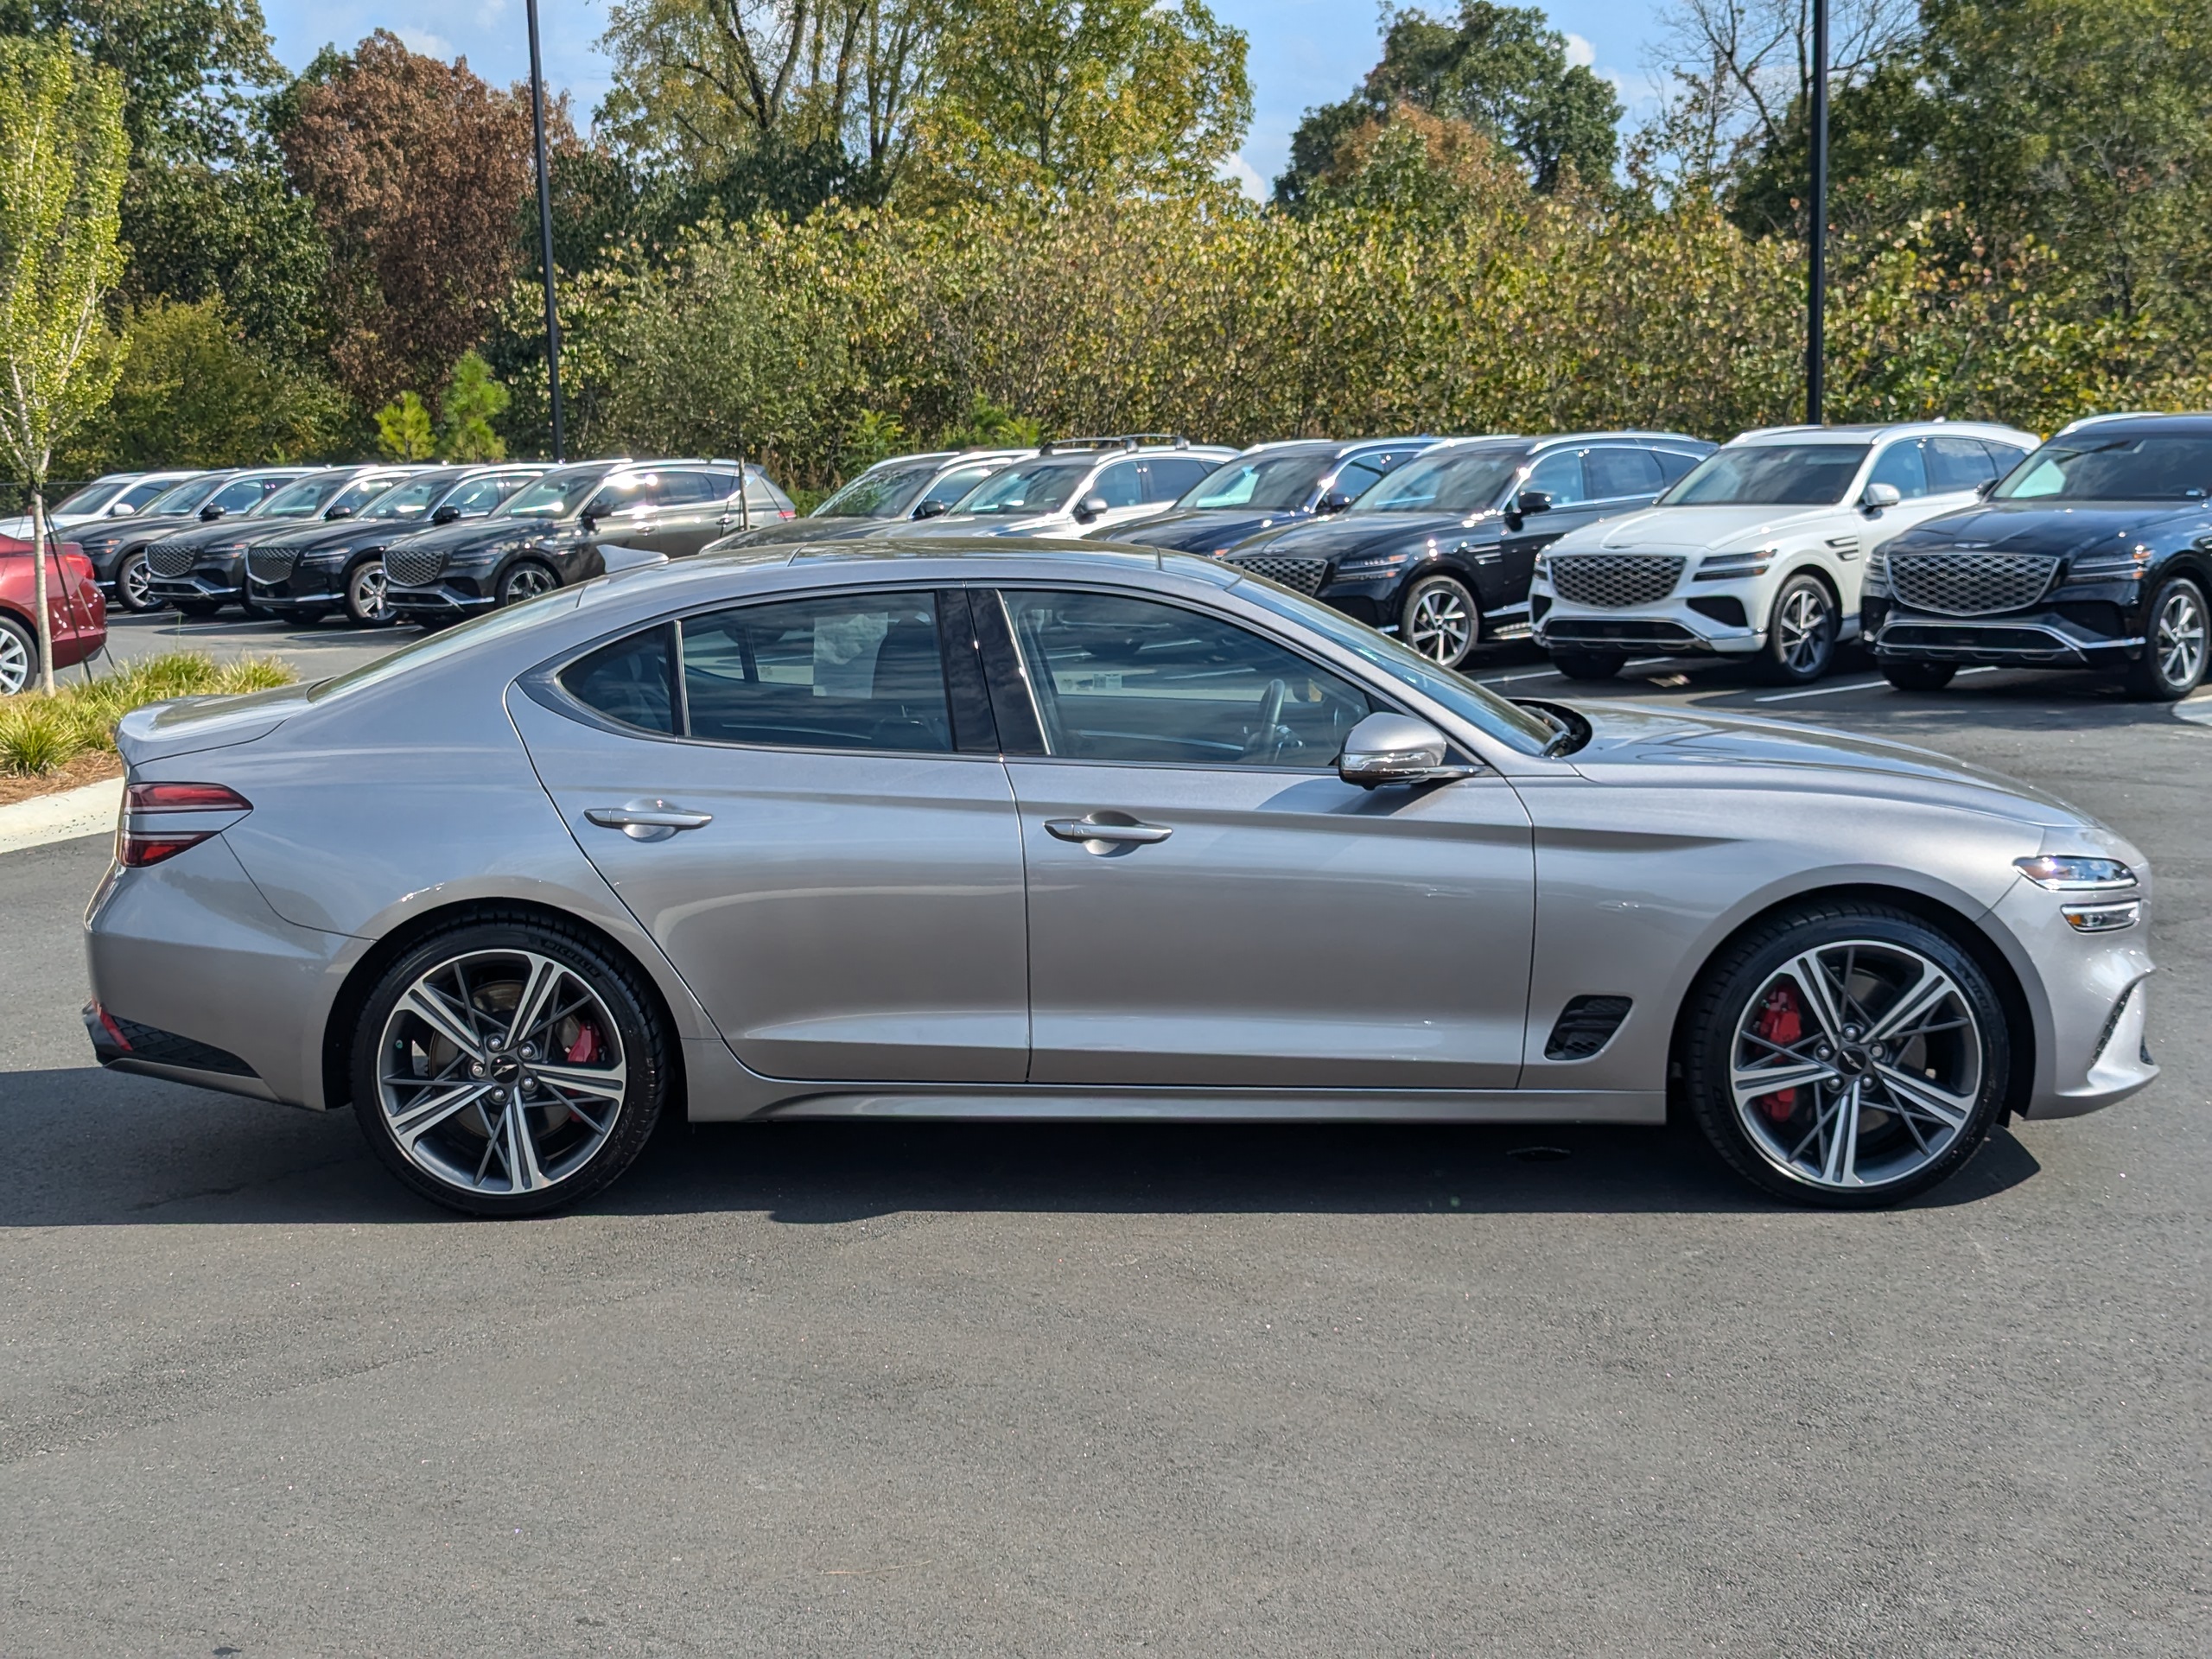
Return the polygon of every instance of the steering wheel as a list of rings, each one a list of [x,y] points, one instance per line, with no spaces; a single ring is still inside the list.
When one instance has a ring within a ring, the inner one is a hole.
[[[1281,727],[1281,719],[1288,692],[1287,683],[1279,677],[1269,682],[1262,697],[1258,723],[1245,744],[1246,755],[1269,760],[1278,759],[1286,740],[1294,736]]]

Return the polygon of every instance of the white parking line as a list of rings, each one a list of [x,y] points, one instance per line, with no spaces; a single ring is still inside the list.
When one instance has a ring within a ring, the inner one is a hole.
[[[1552,677],[1565,677],[1554,670],[1546,670],[1515,674],[1484,677],[1478,680],[1477,683],[1485,685],[1501,684],[1526,680]]]
[[[1785,693],[1771,694],[1755,698],[1755,702],[1764,703],[1876,688],[1885,683],[1884,680],[1875,679],[1836,684]],[[1999,671],[1993,664],[1960,670],[1960,676]]]

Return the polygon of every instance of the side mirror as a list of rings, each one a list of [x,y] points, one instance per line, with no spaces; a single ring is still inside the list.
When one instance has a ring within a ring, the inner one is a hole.
[[[1344,511],[1351,505],[1352,498],[1344,491],[1332,489],[1323,495],[1316,505],[1316,513],[1323,515],[1334,514]]]
[[[213,522],[225,516],[226,509],[210,502],[200,510],[198,516],[202,522]]]
[[[1476,767],[1446,765],[1449,745],[1442,733],[1421,720],[1391,713],[1376,713],[1363,718],[1350,733],[1337,765],[1341,779],[1370,790],[1387,784],[1412,784],[1449,781],[1472,776]]]
[[[128,500],[118,500],[107,510],[107,517],[124,517],[132,515],[137,510]]]
[[[355,510],[352,505],[338,505],[331,507],[322,515],[327,521],[338,521],[353,517]]]
[[[1983,480],[1975,487],[1975,494],[1978,499],[1989,499],[2001,479],[1993,477]]]
[[[1903,498],[1897,486],[1885,483],[1876,482],[1866,486],[1862,496],[1862,504],[1868,512],[1876,512],[1897,505]]]
[[[950,511],[950,503],[940,499],[925,499],[914,511],[912,516],[917,519],[928,519],[944,515]]]
[[[1552,496],[1548,492],[1535,490],[1524,490],[1516,498],[1515,511],[1524,516],[1550,511],[1553,505]]]
[[[600,521],[600,514],[588,506],[580,515],[580,525],[586,534],[593,533],[596,529]]]
[[[432,524],[440,525],[450,524],[456,521],[462,516],[461,510],[455,504],[445,503],[435,508],[431,516]]]
[[[1103,495],[1095,493],[1084,498],[1075,509],[1075,516],[1080,520],[1087,522],[1109,511],[1109,505]]]

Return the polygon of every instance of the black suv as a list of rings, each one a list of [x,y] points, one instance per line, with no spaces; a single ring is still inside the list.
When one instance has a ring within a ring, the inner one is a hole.
[[[545,472],[484,519],[420,531],[392,541],[385,550],[387,601],[401,619],[434,623],[502,607],[605,574],[608,565],[601,550],[625,549],[674,557],[696,554],[745,519],[795,516],[791,504],[753,463],[742,469],[732,461],[683,460],[645,461],[620,459],[569,465]]]
[[[2212,414],[2107,416],[2079,422],[2060,432],[1991,487],[1986,503],[1926,520],[1871,555],[1863,587],[1861,627],[1887,680],[1902,690],[1941,690],[1963,664],[2119,671],[2132,695],[2146,700],[2178,701],[2204,680],[2208,654],[2208,597],[2212,588]]]
[[[1091,538],[1218,556],[1265,531],[1343,511],[1381,478],[1438,442],[1433,436],[1367,441],[1293,440],[1253,446],[1202,480],[1176,501],[1167,513],[1120,531],[1109,527],[1092,533]]]
[[[98,582],[127,612],[142,613],[160,607],[150,590],[146,556],[149,546],[166,535],[248,513],[276,491],[315,469],[301,467],[212,471],[175,486],[137,514],[121,520],[98,522],[71,533],[92,564]]]
[[[374,626],[391,620],[383,553],[390,542],[422,528],[485,518],[546,468],[538,463],[438,467],[397,481],[356,511],[258,538],[245,550],[248,595],[254,606],[309,626],[341,609],[356,625]]]
[[[234,520],[227,517],[164,534],[147,549],[148,593],[154,604],[195,617],[212,615],[229,603],[239,603],[250,616],[265,616],[246,598],[245,550],[257,541],[322,518],[347,517],[417,468],[359,465],[316,470],[295,479]]]
[[[968,492],[1014,461],[1034,455],[1033,448],[928,452],[888,458],[855,476],[804,517],[773,518],[723,537],[703,550],[717,552],[739,548],[854,539],[878,534],[892,524],[940,516]]]
[[[1620,432],[1457,439],[1439,442],[1370,487],[1339,514],[1255,536],[1224,555],[1228,562],[1308,594],[1388,632],[1444,667],[1460,666],[1485,634],[1506,639],[1527,632],[1529,581],[1537,551],[1571,529],[1645,506],[1716,447],[1701,440],[1668,433]]]

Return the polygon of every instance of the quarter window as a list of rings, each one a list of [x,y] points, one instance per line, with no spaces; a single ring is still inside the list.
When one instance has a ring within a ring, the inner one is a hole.
[[[1121,763],[1320,769],[1333,766],[1352,727],[1371,709],[1362,690],[1272,642],[1215,617],[1154,601],[1092,593],[1007,590],[1004,597],[1039,707],[1048,753],[1058,757]]]
[[[602,646],[565,669],[558,677],[563,689],[579,702],[613,720],[648,731],[673,735],[677,730],[670,652],[671,633],[665,624]]]

